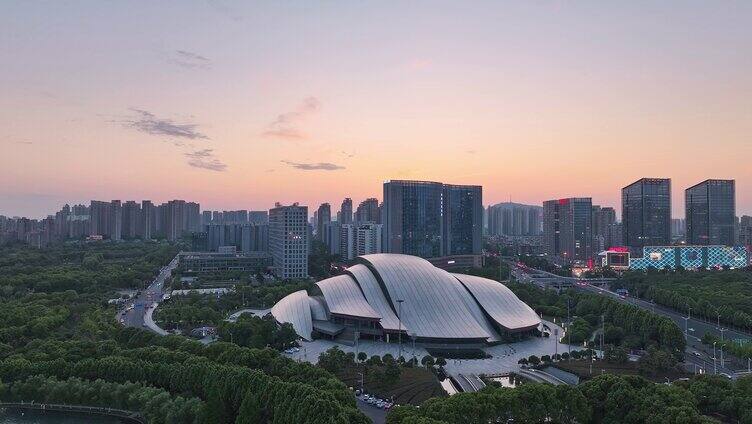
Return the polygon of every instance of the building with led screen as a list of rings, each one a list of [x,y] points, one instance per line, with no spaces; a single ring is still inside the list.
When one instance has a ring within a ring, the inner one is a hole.
[[[675,269],[679,268],[690,269],[704,269],[728,267],[733,268],[742,268],[748,266],[749,258],[747,249],[743,246],[732,247],[724,246],[645,246],[641,258],[630,258],[630,269],[637,270],[646,270],[650,268],[661,269]]]
[[[303,290],[291,294],[281,300],[272,308],[271,313],[279,323],[290,323],[302,339],[311,340],[315,337],[341,337],[351,341],[356,331],[360,337],[395,341],[401,332],[403,340],[413,339],[423,344],[455,344],[459,343],[480,345],[502,341],[506,336],[516,336],[537,329],[541,322],[536,313],[501,283],[476,276],[449,273],[416,256],[397,254],[373,254],[359,257],[357,264],[347,269],[344,274],[317,282],[310,294]]]

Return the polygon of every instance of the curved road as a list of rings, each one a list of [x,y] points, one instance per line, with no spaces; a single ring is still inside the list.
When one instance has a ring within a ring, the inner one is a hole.
[[[127,302],[124,308],[116,314],[117,320],[122,324],[128,327],[135,327],[147,329],[161,335],[169,334],[165,330],[156,325],[152,318],[153,311],[163,299],[166,290],[164,286],[166,280],[170,277],[172,272],[178,265],[178,255],[166,266],[162,268],[153,282],[136,297]]]

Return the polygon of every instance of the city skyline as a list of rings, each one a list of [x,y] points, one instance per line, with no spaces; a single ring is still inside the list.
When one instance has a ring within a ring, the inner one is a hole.
[[[378,196],[383,180],[414,179],[483,185],[487,204],[511,198],[518,203],[539,204],[547,198],[589,196],[601,205],[619,205],[619,187],[644,176],[673,178],[676,217],[684,209],[681,190],[707,178],[738,180],[737,210],[752,212],[752,169],[741,159],[751,157],[749,93],[752,87],[750,3],[632,2],[616,5],[578,3],[482,2],[473,7],[419,3],[392,5],[334,2],[321,5],[294,3],[244,4],[221,2],[111,4],[89,1],[62,4],[10,1],[0,4],[0,55],[6,59],[0,73],[0,149],[0,214],[37,216],[59,204],[99,198],[194,199],[212,209],[268,209],[277,201],[310,204]]]

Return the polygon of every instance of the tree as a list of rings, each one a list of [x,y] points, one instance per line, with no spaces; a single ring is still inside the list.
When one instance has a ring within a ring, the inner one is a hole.
[[[358,361],[361,362],[361,363],[366,361],[368,357],[366,353],[364,352],[359,352],[357,356]]]
[[[440,367],[442,367],[446,366],[447,362],[445,358],[441,357],[437,357],[435,361],[435,364]]]
[[[541,362],[539,357],[535,355],[531,355],[528,357],[528,361],[531,365],[536,366]]]
[[[430,355],[426,355],[421,358],[421,363],[424,367],[429,368],[433,366],[435,362],[433,357]]]

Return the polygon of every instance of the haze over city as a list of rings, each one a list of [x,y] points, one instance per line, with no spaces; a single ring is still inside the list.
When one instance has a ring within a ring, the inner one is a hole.
[[[384,179],[431,180],[484,186],[484,205],[509,200],[532,204],[559,197],[590,196],[599,204],[619,206],[621,188],[643,176],[672,178],[674,215],[683,215],[683,189],[707,178],[735,178],[738,214],[752,212],[752,142],[752,96],[752,5],[748,2],[626,2],[608,5],[597,2],[409,2],[246,3],[205,1],[171,3],[33,2],[9,1],[0,3],[0,87],[0,214],[44,217],[64,203],[86,202],[90,199],[193,199],[209,209],[268,209],[277,201],[315,205],[347,196],[357,200],[380,196]]]

